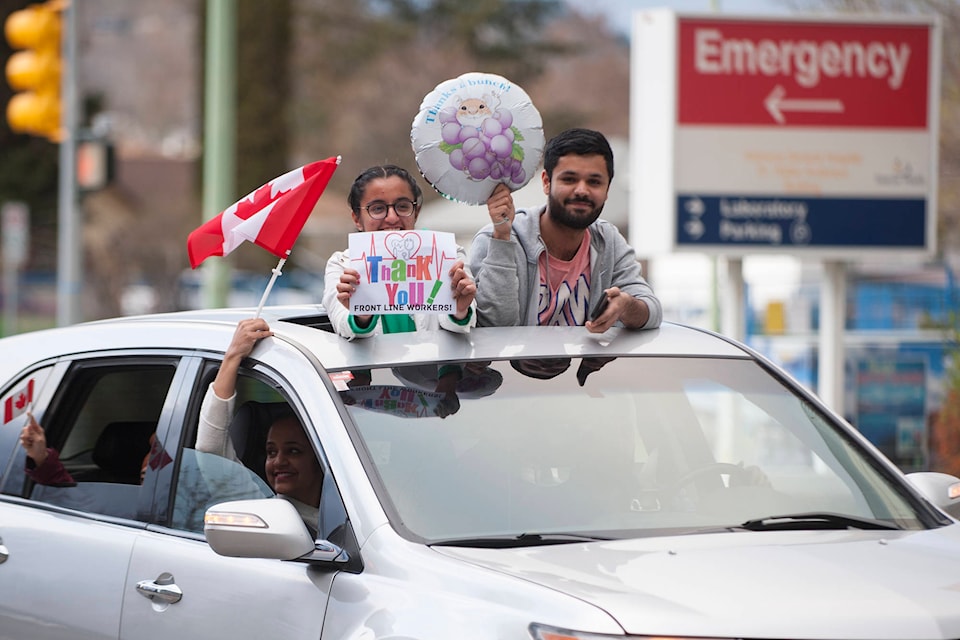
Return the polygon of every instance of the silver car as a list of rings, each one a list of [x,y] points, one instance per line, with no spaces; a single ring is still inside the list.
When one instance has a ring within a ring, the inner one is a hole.
[[[467,335],[419,332],[348,341],[332,334],[320,306],[264,308],[275,337],[262,340],[241,368],[230,438],[239,460],[213,459],[195,449],[200,403],[238,323],[254,309],[199,311],[101,321],[0,339],[0,639],[188,638],[597,640],[626,637],[902,640],[960,638],[960,522],[960,479],[930,472],[905,476],[865,439],[776,366],[735,341],[701,330],[667,323],[658,330],[591,334],[582,328],[477,328]],[[276,406],[294,409],[324,470],[315,537],[290,502],[275,497],[264,476],[263,423]],[[25,473],[27,459],[18,439],[31,409],[73,481],[42,485]]]

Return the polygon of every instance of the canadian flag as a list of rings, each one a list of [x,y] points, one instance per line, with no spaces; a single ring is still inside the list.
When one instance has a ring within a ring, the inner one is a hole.
[[[14,391],[4,402],[3,415],[4,415],[3,422],[5,424],[11,421],[15,418],[25,413],[33,400],[34,380],[30,378],[24,386]]]
[[[187,240],[187,249],[191,265],[194,269],[210,256],[226,256],[244,241],[250,241],[281,258],[286,258],[314,207],[340,162],[342,157],[338,156],[305,165],[276,178],[254,191],[190,233]]]

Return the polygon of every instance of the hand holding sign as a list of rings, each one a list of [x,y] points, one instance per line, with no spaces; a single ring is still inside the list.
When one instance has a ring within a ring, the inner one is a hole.
[[[474,287],[472,279],[465,283],[457,270],[452,278],[450,272],[459,259],[453,233],[408,230],[404,231],[384,231],[350,234],[348,252],[351,257],[351,266],[359,275],[356,289],[350,297],[349,311],[355,315],[427,313],[442,314],[454,314],[458,311],[455,296],[469,286]]]

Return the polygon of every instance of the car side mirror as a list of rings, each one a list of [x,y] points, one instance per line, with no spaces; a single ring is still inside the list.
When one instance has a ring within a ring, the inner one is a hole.
[[[204,531],[208,542],[213,550],[220,555],[232,557],[265,558],[284,560],[293,560],[313,553],[316,547],[315,542],[296,509],[290,502],[279,498],[231,501],[217,504],[207,509],[204,520]]]
[[[905,475],[909,482],[926,498],[936,506],[955,518],[960,519],[960,478],[948,474],[936,472],[915,472]]]

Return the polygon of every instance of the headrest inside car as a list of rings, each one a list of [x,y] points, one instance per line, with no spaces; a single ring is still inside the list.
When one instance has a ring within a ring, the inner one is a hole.
[[[150,450],[150,436],[156,429],[156,422],[148,422],[124,421],[109,423],[100,434],[94,448],[92,456],[94,461],[103,471],[118,476],[117,481],[138,483],[143,459]]]

